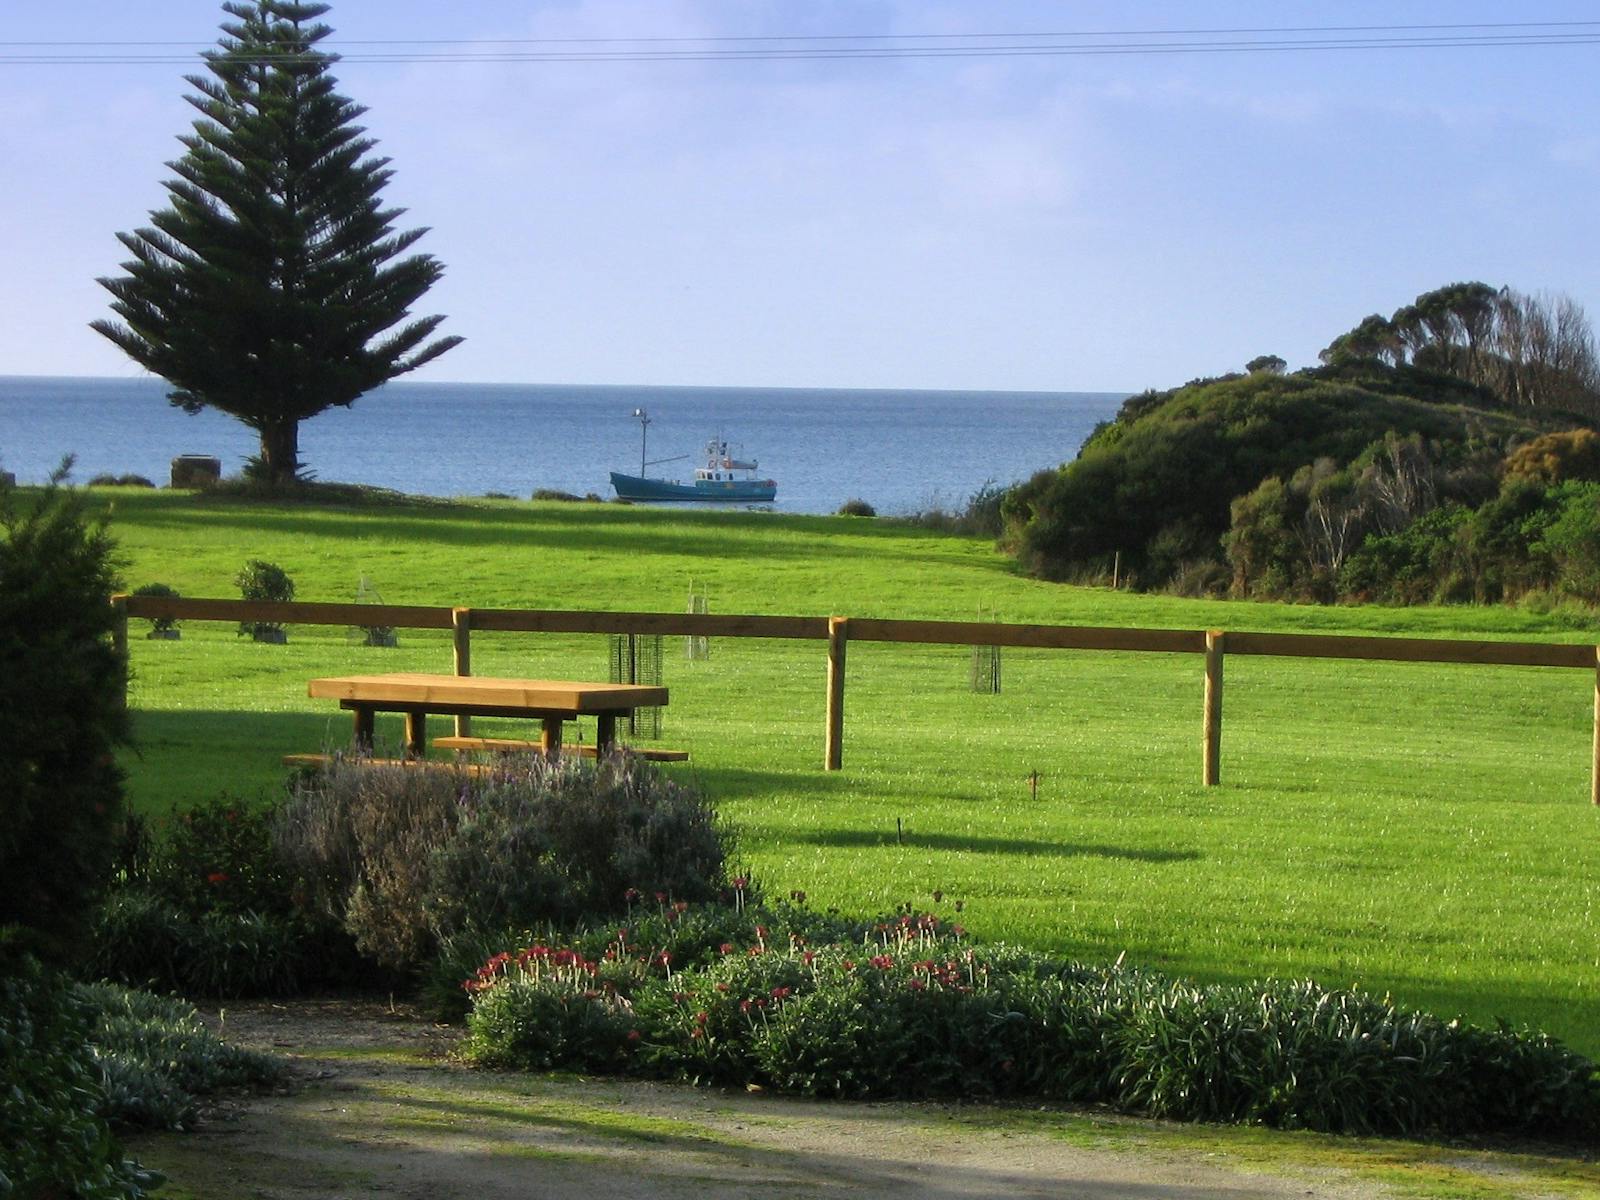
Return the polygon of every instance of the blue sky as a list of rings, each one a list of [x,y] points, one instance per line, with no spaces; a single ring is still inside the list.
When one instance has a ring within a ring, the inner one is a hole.
[[[388,193],[448,272],[423,304],[468,342],[426,369],[427,379],[469,381],[1138,391],[1230,369],[1263,352],[1306,366],[1337,331],[1458,278],[1569,294],[1600,318],[1596,222],[1600,180],[1600,44],[1533,47],[776,62],[342,63],[335,72],[397,173]],[[95,277],[116,273],[124,255],[113,234],[145,223],[191,115],[180,63],[50,65],[16,62],[23,41],[170,42],[195,51],[214,43],[222,11],[212,0],[83,0],[8,11],[0,54],[0,229],[0,374],[138,374],[87,322],[108,312]],[[347,0],[332,7],[333,49],[377,40],[975,34],[1597,20],[1586,2],[1421,2],[951,3],[880,0],[565,0],[561,2]]]

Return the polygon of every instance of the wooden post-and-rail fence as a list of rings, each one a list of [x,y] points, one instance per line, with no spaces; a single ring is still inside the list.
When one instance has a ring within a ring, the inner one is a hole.
[[[302,602],[277,602],[120,595],[113,597],[116,647],[127,654],[127,622],[131,617],[451,630],[455,674],[471,675],[470,639],[473,631],[583,634],[587,633],[820,640],[828,645],[824,768],[831,771],[842,768],[846,651],[850,641],[1049,649],[1203,654],[1202,779],[1206,787],[1220,784],[1224,654],[1308,658],[1587,669],[1593,675],[1594,723],[1591,768],[1591,801],[1600,806],[1600,645],[1227,631],[1178,630],[891,619],[442,607]],[[456,717],[458,735],[467,736],[470,718]]]

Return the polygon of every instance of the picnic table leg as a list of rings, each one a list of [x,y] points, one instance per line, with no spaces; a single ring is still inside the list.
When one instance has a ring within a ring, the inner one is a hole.
[[[422,758],[426,756],[426,711],[410,710],[405,712],[405,753],[408,758]]]
[[[607,756],[614,747],[617,713],[602,713],[597,715],[596,744],[597,761]]]
[[[562,742],[562,720],[558,717],[545,717],[542,722],[541,751],[547,759],[554,760],[560,758]]]
[[[370,755],[373,749],[375,720],[375,710],[365,706],[354,706],[353,711],[353,744],[355,752],[359,755]]]

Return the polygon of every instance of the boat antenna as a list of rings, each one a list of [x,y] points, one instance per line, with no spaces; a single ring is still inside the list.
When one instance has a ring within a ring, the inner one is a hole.
[[[651,420],[644,407],[634,408],[633,415],[641,423],[641,476],[644,476],[646,468],[646,458],[647,428]]]

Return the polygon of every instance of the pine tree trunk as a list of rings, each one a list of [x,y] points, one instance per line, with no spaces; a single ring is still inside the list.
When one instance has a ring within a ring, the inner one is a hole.
[[[294,481],[299,468],[298,453],[298,420],[285,418],[270,422],[260,428],[261,459],[268,481],[274,484],[290,483]]]

